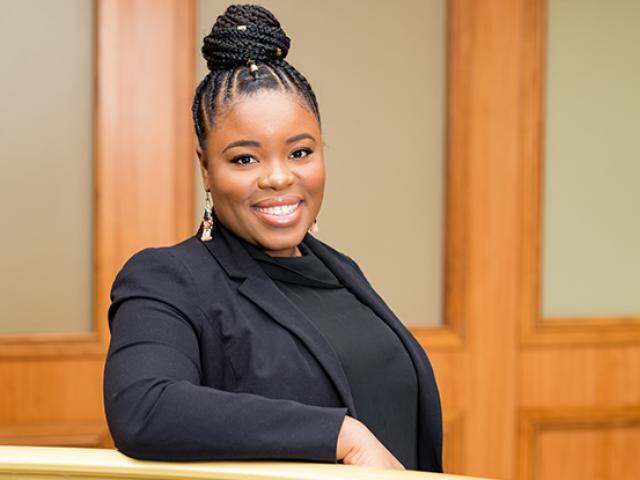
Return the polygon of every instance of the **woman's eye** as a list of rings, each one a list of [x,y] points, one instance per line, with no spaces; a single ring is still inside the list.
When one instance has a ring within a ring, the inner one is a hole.
[[[232,163],[244,165],[251,164],[249,163],[256,162],[254,158],[248,155],[243,155],[233,158],[231,161]]]
[[[309,155],[311,152],[312,154],[311,150],[307,149],[301,149],[294,151],[290,156],[290,157],[295,158],[302,158]]]

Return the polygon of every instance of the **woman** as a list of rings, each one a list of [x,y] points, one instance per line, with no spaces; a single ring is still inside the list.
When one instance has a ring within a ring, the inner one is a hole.
[[[299,459],[382,467],[441,471],[441,419],[439,398],[431,367],[420,346],[371,287],[356,262],[307,233],[316,229],[316,220],[323,198],[325,175],[320,119],[315,95],[305,78],[285,60],[291,42],[274,16],[263,7],[235,4],[217,19],[201,50],[211,71],[196,88],[193,113],[206,198],[205,218],[196,235],[173,247],[142,250],[128,261],[114,281],[109,315],[111,342],[105,369],[104,401],[109,426],[117,448],[132,457],[171,460],[240,459]]]

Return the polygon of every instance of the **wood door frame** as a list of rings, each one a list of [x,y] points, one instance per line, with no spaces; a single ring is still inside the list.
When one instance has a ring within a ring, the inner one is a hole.
[[[109,292],[117,271],[131,254],[144,246],[174,242],[192,233],[193,205],[193,145],[190,139],[191,121],[188,113],[195,75],[195,59],[184,52],[193,53],[195,46],[195,4],[193,0],[158,3],[148,0],[123,1],[111,0],[95,0],[94,19],[94,88],[95,94],[93,164],[94,177],[93,248],[93,315],[91,332],[77,333],[18,334],[0,336],[0,358],[86,357],[104,357],[109,337],[106,315],[109,303]],[[156,189],[166,192],[158,209],[172,213],[172,218],[163,221],[165,227],[159,228],[154,214],[144,213],[144,208],[158,204]],[[149,167],[149,159],[144,158],[144,151],[155,152],[166,148],[166,155],[153,155],[154,182],[146,179],[144,169]],[[146,114],[130,115],[148,108],[148,97],[162,99],[153,106],[165,112],[154,118]],[[152,56],[154,40],[159,43],[155,55],[162,61],[145,63],[144,68],[134,68],[141,56]],[[139,126],[141,115],[149,132],[167,131],[172,134],[160,138],[156,135],[141,135]],[[149,89],[145,96],[129,80],[135,74],[137,84]],[[171,118],[175,128],[172,133],[162,121]],[[160,50],[162,43],[176,45],[167,52]],[[126,42],[137,38],[144,38],[147,42]],[[128,178],[125,190],[119,180]],[[136,232],[133,236],[128,232],[134,224]],[[169,26],[168,34],[159,26]],[[135,151],[131,152],[131,144],[137,144]],[[166,79],[165,83],[157,82],[158,78]]]
[[[195,0],[94,0],[94,82],[93,211],[92,328],[89,332],[0,335],[0,368],[10,385],[18,385],[7,399],[3,399],[7,407],[0,417],[0,443],[94,446],[109,445],[110,441],[101,405],[101,373],[109,339],[107,319],[110,289],[116,274],[128,257],[144,247],[174,243],[193,233],[193,163],[195,159],[190,109],[195,79]],[[77,398],[76,391],[95,405],[76,414],[68,406],[69,399]],[[47,407],[58,403],[65,411],[60,418]],[[55,383],[46,385],[47,377],[53,374]],[[89,392],[77,388],[77,382],[84,383]],[[157,221],[158,214],[164,216],[162,222]]]
[[[518,285],[520,280],[519,245],[522,238],[518,201],[523,171],[519,155],[520,135],[520,60],[522,33],[523,1],[499,0],[448,0],[448,29],[445,254],[445,325],[437,329],[412,329],[433,363],[442,399],[445,440],[444,459],[446,472],[511,479],[516,468],[518,377],[517,326],[520,303]]]
[[[563,317],[543,318],[541,304],[543,219],[542,215],[544,174],[545,82],[546,60],[546,30],[547,7],[545,0],[526,0],[525,5],[523,51],[522,135],[522,158],[526,173],[522,177],[522,233],[521,260],[523,267],[522,287],[524,296],[521,311],[522,325],[520,338],[524,345],[598,345],[628,343],[637,343],[640,339],[640,315],[631,316]]]

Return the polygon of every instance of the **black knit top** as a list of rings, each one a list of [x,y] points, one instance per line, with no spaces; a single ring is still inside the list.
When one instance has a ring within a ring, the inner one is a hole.
[[[265,272],[291,301],[300,309],[325,338],[339,358],[351,389],[357,417],[396,457],[408,469],[417,469],[417,380],[413,364],[401,341],[388,325],[344,287],[320,259],[302,243],[298,246],[303,256],[297,257],[271,257],[258,247],[243,241],[252,257],[259,263]]]

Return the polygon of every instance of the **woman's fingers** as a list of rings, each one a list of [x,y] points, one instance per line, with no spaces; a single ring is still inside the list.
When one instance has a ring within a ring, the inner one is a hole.
[[[342,426],[338,437],[337,450],[337,459],[346,464],[381,468],[404,469],[404,467],[368,429],[365,425],[349,416],[346,416]]]

